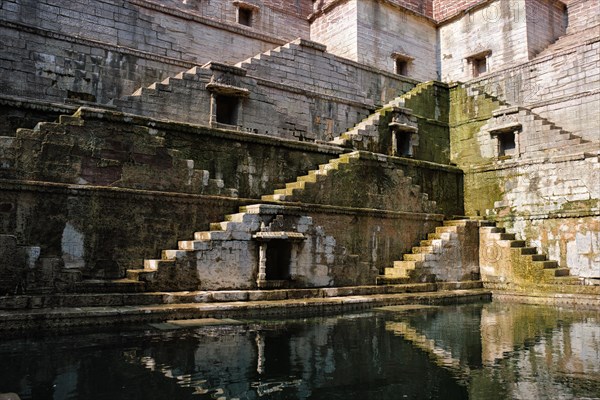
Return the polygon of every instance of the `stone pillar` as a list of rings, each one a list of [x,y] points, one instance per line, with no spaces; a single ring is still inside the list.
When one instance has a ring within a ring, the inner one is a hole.
[[[291,247],[290,256],[290,264],[289,268],[290,272],[290,279],[294,279],[296,277],[297,273],[297,260],[298,248],[298,244],[299,243],[293,242]]]
[[[266,281],[266,273],[267,251],[267,247],[268,245],[266,241],[262,241],[259,245],[259,264],[257,281],[259,288],[262,282]]]

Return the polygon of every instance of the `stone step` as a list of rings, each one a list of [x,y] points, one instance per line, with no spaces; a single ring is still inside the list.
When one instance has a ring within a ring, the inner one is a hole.
[[[492,234],[499,233],[505,233],[505,228],[503,228],[492,226],[484,226],[480,227],[480,229],[481,231]]]
[[[546,255],[540,254],[532,254],[530,255],[523,255],[531,258],[531,260],[535,262],[546,261],[547,259]]]
[[[261,200],[266,201],[284,201],[286,200],[286,196],[281,194],[275,194],[273,195],[265,195],[261,196]]]
[[[188,241],[179,241],[178,246],[179,250],[198,251],[204,251],[212,249],[212,242],[205,240],[190,240]]]
[[[75,284],[73,291],[79,293],[132,293],[143,292],[145,289],[145,284],[146,283],[130,279],[105,280],[94,279],[84,280]]]
[[[440,239],[435,239],[431,240],[424,240],[420,241],[420,247],[426,247],[437,246],[441,246],[442,244],[442,240]]]
[[[526,241],[524,240],[507,240],[508,243],[511,248],[525,248],[526,244]]]
[[[406,270],[405,269],[389,268],[385,268],[384,272],[384,276],[392,278],[409,278],[409,276]]]
[[[521,255],[536,255],[537,253],[537,248],[535,247],[522,247],[520,248],[515,248],[515,250],[519,250]]]
[[[410,282],[410,278],[408,277],[396,277],[381,275],[377,277],[376,278],[376,284],[379,285],[392,285],[409,284]]]
[[[420,261],[394,261],[393,266],[394,269],[415,269],[421,267],[424,263]]]
[[[145,260],[144,261],[144,269],[149,270],[158,270],[159,268],[170,267],[174,265],[175,261],[174,260],[154,259],[147,259]]]
[[[412,253],[433,253],[435,250],[436,249],[432,246],[417,246],[412,248]]]
[[[127,270],[126,275],[127,279],[135,281],[145,282],[154,280],[155,275],[157,271],[150,269],[134,269],[130,270]]]
[[[547,260],[543,260],[545,261],[533,261],[533,264],[539,268],[546,269],[556,269],[560,266],[559,265],[557,261]]]
[[[471,221],[469,220],[445,220],[444,222],[443,220],[443,225],[447,227],[464,226],[466,226],[467,223]]]
[[[570,270],[567,268],[557,268],[553,269],[543,269],[544,273],[552,277],[566,277],[570,275]]]
[[[426,253],[409,253],[403,254],[403,261],[435,261],[439,259],[439,255],[434,253],[428,253],[424,252]]]
[[[457,233],[457,226],[440,226],[435,229],[437,234],[450,233]]]
[[[162,260],[166,260],[175,261],[179,259],[183,258],[187,256],[192,252],[188,250],[163,250],[161,254],[162,256]]]
[[[516,241],[516,235],[512,233],[491,233],[490,236],[491,239],[496,240],[503,240]]]

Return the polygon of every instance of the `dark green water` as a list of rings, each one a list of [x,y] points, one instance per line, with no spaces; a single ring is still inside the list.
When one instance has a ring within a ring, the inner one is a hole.
[[[15,392],[23,399],[145,399],[334,399],[353,400],[382,399],[600,399],[600,312],[586,312],[524,305],[491,303],[487,304],[438,307],[419,310],[376,310],[359,314],[289,320],[246,321],[241,325],[162,331],[151,328],[109,333],[47,337],[43,339],[3,340],[0,344],[0,393]]]

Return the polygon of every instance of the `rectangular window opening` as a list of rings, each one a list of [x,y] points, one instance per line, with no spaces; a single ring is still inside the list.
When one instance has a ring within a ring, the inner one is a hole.
[[[503,133],[498,135],[498,153],[499,157],[507,156],[511,156],[515,155],[516,151],[516,142],[514,133]]]
[[[240,101],[238,97],[229,96],[221,95],[217,95],[216,98],[216,119],[217,123],[225,124],[230,125],[237,125],[238,115],[239,101]]]
[[[252,26],[252,16],[253,12],[252,9],[240,7],[238,9],[238,23],[242,25],[248,26]]]
[[[400,59],[396,59],[395,66],[396,74],[404,76],[408,76],[408,61],[406,60]]]
[[[403,157],[408,157],[412,156],[411,141],[411,137],[410,133],[400,132],[395,133],[396,137],[396,144],[395,155]]]
[[[472,59],[473,71],[473,75],[474,77],[478,77],[483,74],[487,72],[487,60],[486,56],[481,58],[476,58]]]

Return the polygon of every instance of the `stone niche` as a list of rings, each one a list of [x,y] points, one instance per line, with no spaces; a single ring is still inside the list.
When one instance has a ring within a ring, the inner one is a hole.
[[[302,233],[281,231],[279,232],[258,232],[252,237],[259,242],[259,262],[257,280],[257,284],[258,288],[274,288],[287,287],[297,274],[299,244],[307,238]]]
[[[494,112],[492,117],[488,123],[488,131],[491,137],[494,154],[498,159],[517,158],[520,154],[519,136],[523,128],[521,123],[518,119],[518,107],[502,108]]]
[[[412,114],[410,109],[399,107],[394,107],[392,111],[392,117],[389,125],[391,137],[391,148],[389,154],[393,156],[404,157],[412,157],[414,154],[415,148],[418,144],[419,140],[417,119]]]
[[[218,63],[212,62],[207,66],[213,71],[213,75],[210,81],[205,87],[211,93],[210,110],[210,126],[231,129],[238,129],[242,125],[243,105],[243,100],[249,96],[250,91],[241,86],[241,77],[245,77],[246,73],[244,69]]]

